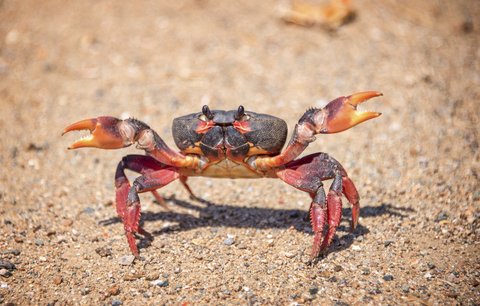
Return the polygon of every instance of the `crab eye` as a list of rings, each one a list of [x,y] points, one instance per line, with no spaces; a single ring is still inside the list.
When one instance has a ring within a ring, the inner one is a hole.
[[[205,105],[202,107],[202,111],[203,115],[201,115],[200,114],[199,119],[205,121],[212,120],[214,116],[213,114],[207,105]]]
[[[245,110],[243,106],[241,104],[238,109],[236,114],[235,115],[235,119],[238,121],[246,121],[250,119],[250,116],[246,114],[245,115]]]

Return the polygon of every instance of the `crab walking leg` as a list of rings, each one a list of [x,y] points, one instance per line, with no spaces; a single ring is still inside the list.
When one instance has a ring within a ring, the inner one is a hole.
[[[337,172],[333,181],[330,187],[329,192],[327,196],[327,208],[328,230],[322,243],[320,247],[320,253],[328,248],[331,243],[336,232],[337,227],[340,225],[342,214],[342,203],[341,199],[342,189],[342,178],[341,173]],[[315,257],[319,255],[317,253]]]
[[[116,198],[116,205],[117,213],[122,220],[123,220],[125,212],[128,193],[131,186],[124,170],[127,169],[139,173],[143,175],[150,172],[159,170],[168,166],[162,164],[151,157],[143,155],[127,155],[119,162],[115,176]],[[153,189],[152,194],[163,208],[168,209],[162,197]]]
[[[78,130],[90,130],[91,135],[78,140],[71,145],[68,149],[75,149],[85,147],[95,147],[105,149],[117,149],[127,147],[135,143],[137,144],[137,148],[145,150],[147,154],[153,157],[164,164],[180,168],[200,169],[205,166],[205,162],[202,158],[194,156],[182,154],[171,149],[155,131],[150,128],[147,124],[135,119],[130,119],[122,120],[112,117],[105,116],[96,118],[83,120],[75,123],[65,128],[62,135],[71,131]]]
[[[315,138],[314,135],[319,134],[327,134],[341,132],[367,120],[380,116],[382,113],[356,110],[358,105],[374,97],[381,96],[381,93],[373,91],[357,93],[346,97],[340,97],[330,102],[323,109],[310,109],[305,112],[296,125],[291,139],[285,150],[281,154],[271,157],[260,157],[256,156],[252,157],[247,160],[248,164],[254,169],[265,171],[281,166],[297,158]]]
[[[360,211],[360,206],[359,202],[360,198],[357,190],[353,182],[348,176],[344,176],[343,178],[342,176],[342,189],[343,193],[352,207],[352,212],[351,229],[352,231],[357,227]]]
[[[352,204],[352,224],[357,224],[359,208],[358,197],[355,187],[348,177],[346,172],[340,163],[325,153],[316,153],[288,163],[276,170],[276,175],[285,182],[300,190],[307,192],[312,196],[312,202],[310,206],[310,220],[314,234],[314,240],[311,255],[312,259],[319,256],[322,252],[326,250],[331,243],[341,220],[342,212],[342,205],[341,196],[343,192]],[[325,196],[322,180],[333,179],[329,192]]]
[[[181,184],[182,184],[189,194],[190,198],[194,200],[200,200],[192,191],[190,187],[187,183],[188,176],[182,175],[181,177],[180,175],[180,180]]]
[[[131,187],[127,191],[128,185],[121,176],[116,180],[117,192],[117,211],[123,222],[130,249],[137,258],[139,254],[137,248],[134,234],[138,233],[149,236],[151,235],[139,227],[140,213],[140,200],[138,194],[141,193],[154,190],[162,187],[179,178],[180,175],[175,168],[166,168],[155,171],[149,172],[135,179]]]
[[[313,197],[312,202],[310,206],[310,220],[313,232],[314,232],[314,240],[310,257],[312,259],[317,257],[320,253],[320,247],[322,243],[328,210],[327,205],[325,193],[322,183]]]
[[[117,167],[115,178],[115,182],[117,198],[116,202],[117,204],[117,212],[121,218],[121,207],[125,207],[126,199],[130,185],[127,177],[124,171],[126,169],[142,174],[144,174],[166,168],[171,168],[170,166],[160,163],[152,157],[144,155],[127,155],[120,161]],[[152,189],[151,193],[162,207],[167,210],[169,209],[166,205],[165,201],[161,195],[156,191]],[[183,185],[191,196],[193,196],[192,191],[186,182],[186,177],[180,175],[180,179]]]

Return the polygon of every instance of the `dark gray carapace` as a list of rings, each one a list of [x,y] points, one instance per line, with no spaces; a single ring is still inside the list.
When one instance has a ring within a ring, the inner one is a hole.
[[[174,140],[179,149],[183,151],[189,148],[197,147],[202,144],[202,152],[206,155],[210,155],[207,147],[216,148],[223,146],[234,150],[238,149],[238,155],[249,156],[248,151],[252,148],[256,148],[255,152],[265,152],[262,154],[274,155],[280,153],[285,143],[288,130],[286,122],[283,120],[274,116],[247,111],[241,106],[236,110],[227,111],[221,110],[210,110],[208,106],[204,106],[202,112],[191,114],[176,118],[173,121],[172,129]],[[207,121],[211,121],[213,126],[207,133],[197,133],[197,127]],[[234,122],[241,122],[243,126],[248,126],[248,132],[236,130]]]

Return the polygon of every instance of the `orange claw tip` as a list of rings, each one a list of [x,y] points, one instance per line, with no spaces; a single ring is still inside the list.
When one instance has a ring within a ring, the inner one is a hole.
[[[348,101],[351,105],[356,106],[361,103],[362,103],[374,97],[383,96],[383,93],[375,91],[367,91],[365,92],[361,92],[353,94],[347,97]]]
[[[78,130],[89,130],[92,132],[95,128],[97,123],[97,119],[85,119],[72,124],[68,126],[63,130],[62,135],[62,136],[67,133],[71,131]]]
[[[67,148],[70,150],[75,149],[83,147],[96,147],[100,144],[98,142],[93,135],[87,135],[89,136],[85,136],[80,139],[76,141]]]

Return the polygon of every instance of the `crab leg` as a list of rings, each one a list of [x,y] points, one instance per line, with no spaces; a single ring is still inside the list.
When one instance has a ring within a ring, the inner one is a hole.
[[[312,197],[312,202],[310,206],[310,220],[314,234],[314,239],[311,254],[311,259],[318,257],[321,253],[325,251],[331,243],[335,235],[336,230],[340,223],[342,214],[342,204],[341,197],[342,191],[352,206],[352,230],[357,226],[359,210],[359,197],[354,185],[341,165],[334,159],[324,153],[316,153],[288,163],[276,170],[276,175],[285,182],[296,188],[309,193]],[[333,179],[329,192],[325,196],[322,180]]]
[[[352,214],[351,227],[352,231],[355,229],[358,223],[359,216],[360,212],[359,195],[357,190],[354,184],[351,179],[347,176],[343,176],[345,177],[342,177],[342,191],[345,196],[352,207]]]
[[[116,177],[117,197],[117,212],[123,222],[127,239],[128,241],[131,252],[137,257],[139,256],[134,234],[139,233],[146,236],[152,236],[139,226],[140,214],[140,200],[138,194],[160,188],[179,178],[180,175],[175,168],[166,168],[160,170],[149,172],[139,177],[133,182],[132,186],[128,189],[129,185],[122,177]]]
[[[314,240],[310,257],[311,259],[315,258],[319,255],[321,250],[320,248],[322,243],[324,231],[327,220],[328,211],[325,193],[324,189],[322,184],[314,195],[310,207],[310,211],[309,215],[312,228],[314,235]]]
[[[251,157],[248,162],[252,168],[266,171],[283,165],[293,160],[301,154],[311,142],[315,140],[314,134],[327,134],[340,132],[350,128],[367,120],[380,116],[382,113],[356,110],[358,105],[374,97],[381,96],[381,92],[369,91],[354,94],[346,97],[340,97],[330,102],[323,109],[313,109],[307,110],[301,118],[296,126],[291,139],[287,147],[281,154],[271,157]]]
[[[127,155],[122,158],[117,167],[115,178],[115,184],[119,189],[125,182],[128,183],[128,187],[126,190],[127,193],[130,187],[127,176],[125,174],[124,170],[127,169],[141,174],[145,174],[150,172],[159,170],[161,169],[170,168],[170,167],[159,162],[153,158],[149,156],[141,155]],[[164,208],[168,210],[165,201],[161,195],[160,196],[156,190],[150,191],[159,204]],[[182,184],[192,198],[196,198],[187,182],[187,177],[181,175],[180,180]]]
[[[75,149],[85,147],[95,147],[105,149],[117,149],[129,146],[137,142],[137,148],[145,150],[147,154],[153,157],[162,163],[171,166],[182,168],[188,168],[197,169],[205,166],[205,161],[198,157],[184,155],[171,149],[162,139],[161,137],[146,124],[136,119],[130,119],[122,120],[112,117],[105,116],[96,118],[83,120],[75,123],[65,128],[62,135],[71,131],[80,130],[89,130],[91,134],[73,143],[68,149]]]
[[[340,225],[342,213],[342,203],[341,199],[342,183],[342,178],[340,173],[336,173],[334,180],[330,188],[329,192],[327,196],[327,209],[328,213],[327,217],[328,221],[328,229],[324,239],[317,254],[312,254],[312,258],[317,257],[322,251],[326,250],[331,243],[333,239],[336,232],[337,227]]]

